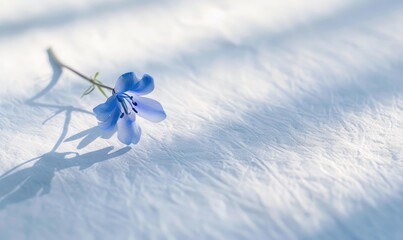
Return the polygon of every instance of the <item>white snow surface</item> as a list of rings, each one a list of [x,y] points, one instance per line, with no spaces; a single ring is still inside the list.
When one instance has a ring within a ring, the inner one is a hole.
[[[403,1],[293,0],[209,0],[201,1],[167,0],[142,1],[138,0],[90,0],[38,1],[4,0],[0,5],[0,239],[402,239],[403,233]],[[140,144],[128,146],[121,144],[115,135],[107,140],[98,129],[92,108],[106,99],[98,92],[79,98],[89,84],[67,70],[60,71],[50,60],[46,51],[50,45],[61,60],[88,75],[99,71],[101,81],[112,86],[123,72],[134,71],[140,77],[146,72],[155,78],[156,90],[149,96],[161,102],[167,112],[167,120],[157,124],[139,118],[143,133]]]

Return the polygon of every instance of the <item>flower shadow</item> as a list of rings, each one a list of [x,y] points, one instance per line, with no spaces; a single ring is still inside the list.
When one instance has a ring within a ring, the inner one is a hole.
[[[42,196],[50,192],[52,180],[57,172],[74,167],[79,167],[79,170],[83,170],[88,168],[97,163],[120,156],[128,152],[131,148],[128,146],[112,152],[113,147],[107,147],[102,149],[86,153],[81,155],[75,152],[64,152],[60,153],[51,151],[33,160],[39,159],[31,166],[17,171],[10,171],[0,176],[0,210],[4,209],[7,205],[15,204],[34,197],[38,195]]]
[[[80,132],[64,140],[66,142],[74,141],[80,139],[81,139],[77,147],[77,149],[81,149],[87,146],[98,138],[100,138],[109,139],[114,133],[114,131],[107,132],[103,131],[96,126]]]
[[[51,80],[48,85],[34,96],[30,98],[27,102],[31,104],[32,104],[36,103],[34,101],[39,98],[43,96],[47,93],[52,89],[53,89],[55,85],[56,85],[60,78],[62,73],[62,68],[60,67],[52,56],[50,49],[47,49],[47,53],[49,62],[52,69],[53,74],[52,75]]]

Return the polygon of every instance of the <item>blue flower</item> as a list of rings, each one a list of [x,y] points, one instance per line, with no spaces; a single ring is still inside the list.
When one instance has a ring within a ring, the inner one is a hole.
[[[166,115],[160,103],[152,99],[148,98],[142,96],[152,92],[154,88],[154,81],[152,77],[146,74],[139,80],[133,72],[129,72],[120,76],[117,81],[111,97],[108,98],[105,103],[99,105],[93,109],[93,111],[99,121],[99,127],[104,130],[109,131],[118,131],[118,139],[123,143],[128,145],[132,143],[135,144],[139,142],[141,134],[141,130],[136,121],[136,116],[139,116],[153,122],[159,122],[165,119]]]

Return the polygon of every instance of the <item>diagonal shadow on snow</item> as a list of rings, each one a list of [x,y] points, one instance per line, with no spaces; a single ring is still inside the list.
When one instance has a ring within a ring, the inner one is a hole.
[[[94,4],[94,5],[87,9],[81,10],[67,10],[56,12],[47,13],[32,17],[27,18],[17,21],[7,21],[0,24],[0,37],[8,37],[8,38],[33,29],[39,29],[43,28],[56,27],[70,23],[76,21],[81,21],[86,19],[95,18],[101,18],[102,15],[106,14],[110,14],[114,12],[119,11],[126,8],[131,7],[149,4],[151,4],[146,1],[142,0],[126,0],[122,1],[112,1],[101,3]],[[164,0],[157,0],[159,4],[164,3]],[[154,4],[157,1],[153,1]]]
[[[346,217],[342,217],[334,224],[323,227],[320,231],[301,237],[300,239],[308,240],[345,239],[401,239],[401,235],[402,231],[401,226],[401,217],[403,214],[403,192],[401,191],[388,199],[379,203],[375,206],[362,206],[360,210],[358,210]],[[344,229],[341,232],[340,229]]]
[[[171,71],[179,71],[183,69],[176,67],[184,65],[198,73],[196,70],[205,71],[202,66],[212,64],[212,59],[225,56],[234,59],[241,57],[252,57],[259,53],[262,48],[269,49],[270,51],[287,50],[289,46],[299,42],[301,39],[316,36],[320,36],[327,33],[357,25],[364,22],[380,19],[390,14],[403,7],[403,2],[398,0],[382,1],[371,0],[367,1],[356,2],[335,11],[330,14],[312,19],[306,22],[297,22],[289,27],[276,32],[272,29],[262,28],[255,29],[253,28],[243,37],[237,41],[233,41],[227,38],[211,39],[214,41],[204,41],[203,45],[197,46],[198,51],[179,53],[175,52],[168,64],[164,64],[159,61],[155,62],[146,60],[142,70],[148,72],[156,72],[163,73]],[[127,66],[128,70],[133,66]]]

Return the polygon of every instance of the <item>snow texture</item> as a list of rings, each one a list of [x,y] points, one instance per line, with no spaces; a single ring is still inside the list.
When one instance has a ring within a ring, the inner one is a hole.
[[[403,233],[403,1],[293,0],[276,1],[272,0],[209,0],[201,1],[167,0],[142,1],[117,0],[13,1],[0,1],[0,239],[402,239]],[[64,62],[90,75],[100,70],[100,80],[111,86],[123,72],[134,71],[140,76],[147,72],[154,77],[157,89],[149,96],[162,103],[169,117],[160,124],[139,120],[143,134],[139,145],[125,146],[114,135],[108,140],[97,130],[92,108],[106,99],[98,92],[79,98],[89,84],[70,72],[62,71],[48,58],[46,50],[50,45]]]

